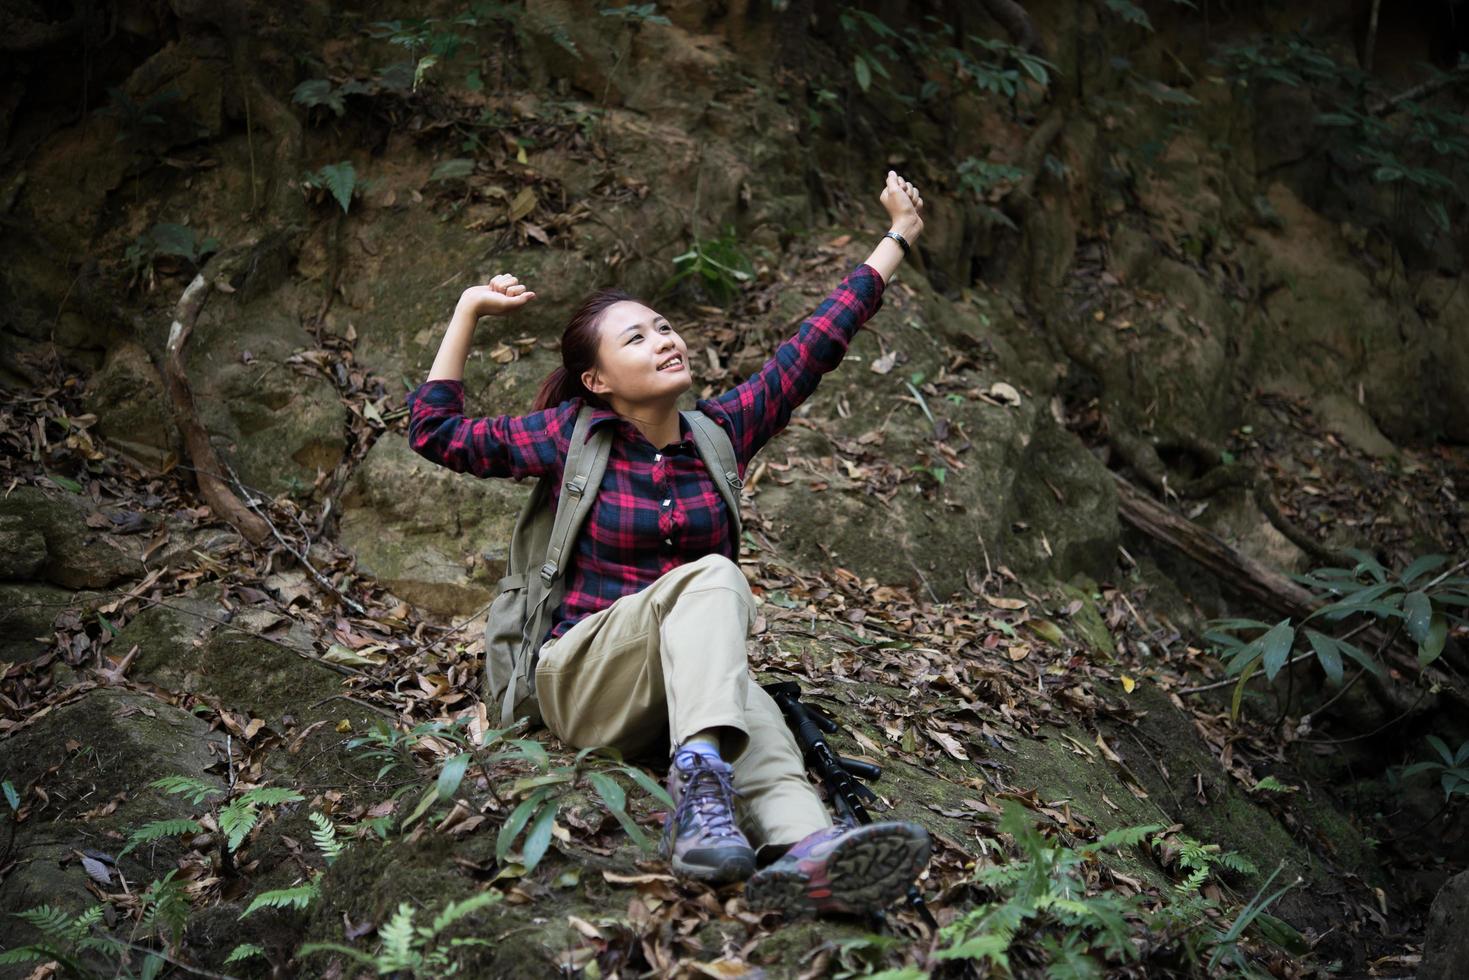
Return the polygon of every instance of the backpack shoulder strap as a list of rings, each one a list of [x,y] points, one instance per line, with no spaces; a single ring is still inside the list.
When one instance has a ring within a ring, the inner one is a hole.
[[[698,452],[711,472],[718,475],[715,480],[716,487],[725,501],[731,519],[736,551],[737,553],[742,533],[739,492],[743,485],[739,472],[734,448],[728,434],[704,413],[696,410],[680,413],[688,422]]]
[[[552,531],[543,563],[538,570],[528,570],[533,574],[538,574],[546,588],[551,586],[561,573],[564,557],[592,508],[605,471],[610,449],[611,435],[604,429],[587,439],[593,408],[584,405],[578,415],[563,471],[564,482],[562,487]]]

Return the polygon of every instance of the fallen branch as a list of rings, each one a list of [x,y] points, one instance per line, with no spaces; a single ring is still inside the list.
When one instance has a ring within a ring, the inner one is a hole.
[[[175,422],[181,434],[201,494],[213,512],[225,520],[252,544],[261,544],[272,535],[268,524],[252,513],[233,493],[223,479],[221,466],[205,428],[200,420],[183,361],[183,351],[209,292],[209,283],[201,272],[184,290],[169,332],[162,371]]]
[[[1192,559],[1244,597],[1277,614],[1292,618],[1307,617],[1322,604],[1310,591],[1279,572],[1264,565],[1235,549],[1207,530],[1177,514],[1144,493],[1120,475],[1113,473],[1119,496],[1119,516],[1130,526]],[[1451,677],[1433,664],[1422,668],[1414,656],[1389,642],[1379,629],[1371,627],[1364,638],[1383,649],[1384,660],[1408,676],[1422,675],[1423,681],[1439,685],[1462,703],[1464,697]]]
[[[264,523],[280,545],[288,551],[319,585],[360,616],[367,616],[367,611],[360,603],[345,594],[321,574],[311,562],[306,552],[297,550],[284,536],[264,512],[258,506],[253,495],[243,487],[231,468],[230,474],[231,480],[244,496],[244,502],[257,517]]]
[[[1396,110],[1401,104],[1430,95],[1469,78],[1469,63],[1465,63],[1448,72],[1406,90],[1381,102],[1367,107],[1368,115],[1385,116]]]

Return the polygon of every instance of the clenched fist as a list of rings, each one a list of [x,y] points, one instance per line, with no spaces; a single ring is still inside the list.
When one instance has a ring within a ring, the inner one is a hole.
[[[922,212],[923,201],[917,189],[894,171],[890,170],[880,199],[892,222],[891,229],[904,237],[912,245],[923,229]]]
[[[476,318],[485,316],[504,315],[523,306],[535,298],[536,294],[518,281],[516,276],[509,274],[501,274],[492,278],[488,284],[469,287],[460,295],[459,308],[469,310]]]

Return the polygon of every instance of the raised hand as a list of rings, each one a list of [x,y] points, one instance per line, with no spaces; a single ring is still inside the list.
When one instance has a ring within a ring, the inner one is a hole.
[[[890,217],[892,230],[896,231],[912,244],[923,229],[922,210],[923,201],[917,189],[894,171],[889,169],[885,186],[879,198]]]
[[[501,274],[492,278],[489,283],[470,287],[463,292],[459,301],[459,308],[466,309],[476,317],[503,315],[520,308],[535,298],[536,294],[518,281],[516,276],[509,274]]]

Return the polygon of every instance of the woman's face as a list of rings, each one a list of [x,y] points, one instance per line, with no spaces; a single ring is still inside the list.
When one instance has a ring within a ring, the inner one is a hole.
[[[597,366],[583,373],[582,379],[588,390],[612,404],[614,399],[628,405],[674,399],[692,386],[685,344],[666,319],[648,307],[634,301],[619,301],[606,308],[601,319]]]

